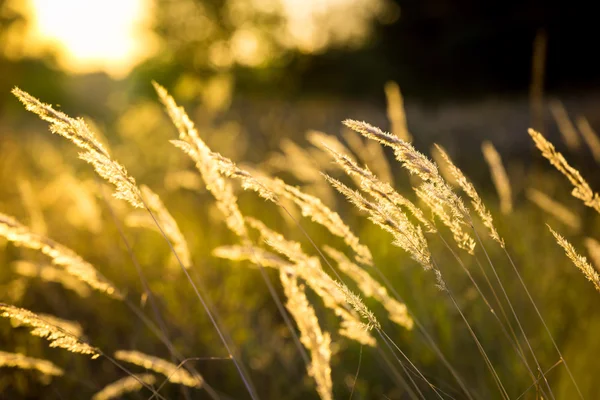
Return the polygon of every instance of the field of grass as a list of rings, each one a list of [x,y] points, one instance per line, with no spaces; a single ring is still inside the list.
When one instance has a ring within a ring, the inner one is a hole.
[[[599,371],[595,355],[599,349],[598,277],[592,264],[600,268],[600,199],[585,183],[594,151],[593,132],[568,128],[570,121],[557,117],[566,140],[565,157],[584,177],[567,168],[557,154],[545,152],[569,179],[549,165],[537,149],[528,159],[494,160],[493,144],[451,143],[458,167],[474,179],[475,188],[436,151],[431,154],[438,166],[424,156],[434,147],[419,137],[418,125],[408,133],[400,97],[388,86],[390,135],[363,123],[347,121],[334,132],[308,131],[306,137],[287,137],[279,121],[256,117],[263,136],[237,121],[219,119],[202,108],[188,117],[158,85],[158,99],[125,109],[112,122],[100,125],[77,119],[77,109],[55,111],[22,91],[14,91],[33,113],[21,130],[2,133],[0,152],[0,312],[0,398],[90,398],[111,383],[123,378],[112,398],[399,399],[552,399],[597,398],[594,378]],[[569,259],[546,224],[592,260]],[[579,190],[571,197],[572,183]]]

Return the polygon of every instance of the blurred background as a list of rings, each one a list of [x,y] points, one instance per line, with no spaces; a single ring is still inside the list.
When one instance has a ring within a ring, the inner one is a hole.
[[[383,84],[390,79],[398,82],[409,104],[420,103],[434,104],[453,103],[492,97],[527,97],[532,81],[533,48],[538,47],[538,64],[544,89],[553,94],[569,95],[593,92],[599,83],[598,63],[592,50],[598,36],[594,28],[593,12],[588,12],[587,3],[580,1],[514,1],[492,2],[433,0],[420,2],[393,0],[124,0],[91,1],[59,0],[1,0],[0,5],[0,65],[2,69],[0,113],[6,108],[8,90],[15,85],[25,86],[42,97],[65,104],[87,98],[82,106],[104,108],[109,95],[137,97],[151,93],[148,81],[154,79],[175,90],[179,97],[198,98],[207,87],[219,87],[223,93],[221,101],[249,99],[292,101],[302,99],[353,100],[377,106],[383,104]]]
[[[172,91],[179,100],[201,103],[205,111],[222,115],[234,113],[241,123],[257,123],[269,113],[282,116],[292,107],[298,117],[285,128],[290,135],[310,129],[338,130],[338,121],[347,116],[364,117],[386,129],[384,83],[391,80],[398,83],[404,94],[409,124],[419,125],[419,137],[432,141],[451,135],[480,135],[491,130],[498,137],[510,132],[512,139],[500,138],[500,147],[518,142],[525,128],[534,123],[539,129],[550,114],[531,106],[531,101],[559,95],[568,109],[585,114],[592,119],[595,90],[600,83],[600,69],[592,48],[598,35],[586,1],[510,1],[483,3],[475,1],[325,0],[115,0],[82,2],[73,0],[0,0],[0,117],[4,124],[19,116],[8,90],[17,85],[52,103],[64,106],[77,105],[77,111],[104,123],[132,104],[154,96],[149,81],[156,80]],[[467,114],[472,121],[467,125],[460,122]]]
[[[318,172],[327,165],[304,136],[311,128],[342,137],[356,154],[366,147],[341,130],[341,119],[363,119],[388,131],[392,127],[386,111],[386,84],[394,80],[401,88],[408,127],[419,150],[428,153],[434,141],[443,145],[481,191],[527,282],[566,355],[587,398],[597,395],[596,374],[600,313],[595,290],[566,259],[545,228],[546,221],[568,236],[582,253],[587,239],[600,236],[597,214],[570,196],[570,187],[535,151],[526,130],[530,125],[543,131],[597,189],[600,155],[563,132],[600,128],[600,68],[594,47],[598,42],[597,15],[585,1],[351,0],[0,0],[0,210],[77,251],[144,305],[143,292],[113,218],[126,222],[130,209],[110,196],[67,142],[49,134],[46,124],[25,110],[9,92],[15,85],[74,117],[82,115],[132,175],[158,192],[179,223],[193,251],[196,279],[206,281],[210,297],[248,365],[263,398],[317,398],[313,387],[257,271],[212,257],[212,249],[235,241],[224,226],[212,199],[185,156],[166,142],[177,134],[157,100],[151,81],[160,82],[190,114],[209,146],[240,163],[283,177],[334,207],[371,248],[377,263],[481,399],[498,395],[473,344],[452,307],[420,268],[325,184]],[[165,350],[126,309],[99,295],[85,302],[61,286],[18,273],[16,260],[43,263],[39,256],[0,241],[0,300],[81,322],[89,339],[103,349],[134,348],[167,358]],[[177,346],[188,356],[224,356],[218,340],[190,290],[164,271],[173,261],[160,236],[128,226],[126,232],[157,296]],[[73,374],[53,385],[51,391],[21,371],[0,374],[0,398],[79,398],[122,376],[114,366],[59,352],[5,324],[0,325],[0,349],[50,358]],[[511,399],[531,385],[527,373],[493,324],[484,304],[462,274],[449,274],[449,280],[504,379],[511,382]],[[499,250],[491,253],[499,268],[545,369],[557,362],[553,348]],[[407,398],[377,353],[365,351],[362,370],[354,398]],[[428,377],[458,397],[450,376],[417,334],[398,329],[387,322],[386,327]],[[504,216],[481,151],[482,140],[491,140],[503,157],[513,192],[514,210]],[[336,394],[348,395],[358,363],[359,346],[339,339],[332,367]],[[196,363],[208,383],[236,398],[245,398],[244,389],[232,366],[213,361]],[[240,191],[241,208],[297,240],[306,241],[280,211]],[[406,175],[388,152],[378,152],[372,162],[388,158],[381,169],[400,190],[413,198]],[[527,195],[532,187],[564,205],[568,216],[549,213]],[[556,367],[552,380],[558,398],[571,399],[574,391],[564,370]],[[330,243],[327,233],[307,223],[307,229],[315,240]],[[438,242],[431,247],[453,269],[455,261]],[[326,326],[335,325],[335,318],[318,309]],[[177,399],[180,389],[168,386],[165,393]]]

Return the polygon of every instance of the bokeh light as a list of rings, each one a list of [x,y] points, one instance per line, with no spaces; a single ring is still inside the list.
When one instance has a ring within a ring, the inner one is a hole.
[[[75,72],[86,72],[102,70],[118,77],[124,75],[138,62],[151,53],[154,47],[149,27],[151,1],[144,0],[30,0],[33,23],[31,27],[32,39],[42,46],[52,46],[58,50],[58,61],[62,67]]]

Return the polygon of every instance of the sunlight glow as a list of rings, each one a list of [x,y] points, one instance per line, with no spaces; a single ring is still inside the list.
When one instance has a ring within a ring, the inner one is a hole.
[[[104,71],[116,77],[122,77],[138,62],[152,52],[154,48],[153,38],[147,26],[151,0],[30,0],[32,4],[33,32],[34,40],[40,44],[51,46],[58,50],[60,65],[66,69],[75,72]]]

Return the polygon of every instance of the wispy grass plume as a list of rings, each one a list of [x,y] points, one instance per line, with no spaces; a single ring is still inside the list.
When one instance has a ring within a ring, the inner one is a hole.
[[[368,165],[372,168],[382,181],[392,184],[393,182],[393,177],[390,166],[380,143],[372,141],[364,141],[355,131],[349,130],[343,130],[342,135],[351,150],[357,155],[361,162]]]
[[[237,199],[230,184],[221,175],[213,158],[211,150],[200,137],[194,125],[183,108],[178,106],[174,99],[169,95],[165,88],[154,82],[154,87],[169,116],[179,132],[179,139],[170,142],[182,150],[193,160],[203,179],[207,188],[215,198],[217,206],[222,213],[230,230],[240,237],[247,238],[247,231],[240,211],[237,204]]]
[[[392,235],[394,239],[392,244],[401,248],[407,252],[416,261],[426,269],[432,268],[431,260],[431,256],[427,242],[420,227],[413,224],[401,213],[397,213],[401,219],[397,220],[386,208],[382,208],[377,204],[366,199],[358,192],[351,189],[339,181],[327,175],[324,176],[330,183],[330,184],[343,195],[360,210],[366,212],[371,221]]]
[[[221,246],[214,249],[212,253],[215,257],[217,257],[234,261],[249,261],[255,264],[280,270],[290,270],[293,268],[293,264],[284,260],[275,254],[256,246],[248,245],[230,245],[228,246]]]
[[[499,235],[493,223],[493,219],[491,214],[484,204],[481,198],[473,185],[464,174],[453,162],[445,150],[440,146],[436,144],[436,148],[441,157],[445,162],[450,172],[459,186],[471,199],[471,203],[484,225],[489,231],[490,237],[499,243],[503,247],[505,246],[504,241]]]
[[[560,203],[554,200],[544,193],[538,190],[529,187],[526,191],[527,198],[547,213],[551,215],[564,224],[576,230],[579,230],[581,226],[581,221],[578,215],[573,212],[567,207]]]
[[[388,207],[395,208],[395,207],[407,209],[423,226],[427,232],[433,233],[437,230],[424,215],[422,210],[405,197],[401,195],[389,184],[382,181],[366,167],[364,168],[358,166],[356,162],[344,154],[339,152],[334,149],[325,147],[325,148],[333,158],[337,164],[339,164],[348,175],[354,178],[363,191]]]
[[[230,160],[220,155],[215,155],[220,170],[227,176],[240,180],[244,189],[255,191],[260,196],[281,206],[281,198],[291,200],[301,211],[302,215],[309,218],[314,222],[323,226],[332,234],[341,238],[354,251],[359,262],[372,265],[372,255],[368,247],[362,244],[358,238],[337,212],[331,209],[318,198],[308,194],[293,186],[286,184],[282,179],[263,177],[255,177],[237,166]]]
[[[128,376],[120,379],[108,385],[92,396],[92,400],[108,400],[120,398],[129,393],[138,392],[144,387],[142,382],[148,385],[154,385],[156,381],[156,377],[151,374],[141,374],[134,376]]]
[[[43,313],[39,313],[36,315],[46,323],[53,326],[58,328],[64,332],[70,335],[77,337],[81,337],[83,334],[83,329],[79,322],[62,319],[52,315]],[[17,318],[11,318],[11,324],[14,328],[27,325],[23,320]]]
[[[503,214],[510,214],[513,208],[512,193],[510,182],[508,176],[501,159],[500,155],[492,143],[488,141],[484,141],[481,146],[484,157],[490,169],[492,180],[498,193],[500,200],[500,208]]]
[[[344,254],[329,246],[324,246],[324,250],[326,254],[336,261],[340,270],[353,279],[358,286],[360,290],[365,296],[372,297],[378,300],[384,307],[388,311],[390,319],[397,324],[409,330],[413,328],[414,323],[408,312],[406,305],[389,296],[386,289],[363,269],[349,260]]]
[[[85,284],[78,278],[68,273],[62,268],[51,265],[37,265],[31,262],[20,260],[22,261],[17,261],[12,264],[13,270],[19,275],[32,278],[37,277],[46,282],[51,282],[59,284],[65,288],[74,292],[79,296],[85,298],[89,297],[91,293],[90,287]]]
[[[161,232],[157,227],[160,226],[162,230],[173,246],[175,252],[185,268],[190,268],[192,263],[189,249],[186,241],[176,221],[165,206],[158,195],[145,185],[141,185],[140,188],[144,201],[146,205],[158,222],[158,226],[150,214],[143,212],[136,211],[128,215],[126,219],[126,224],[130,226],[143,227]]]
[[[575,151],[581,147],[581,142],[576,129],[568,115],[567,111],[561,101],[557,99],[549,100],[549,108],[562,136],[564,142],[570,150]]]
[[[133,177],[129,176],[125,167],[112,159],[108,152],[82,118],[72,118],[65,114],[54,109],[51,105],[43,103],[34,97],[18,88],[14,88],[12,92],[25,106],[27,110],[36,114],[42,119],[50,123],[50,132],[63,136],[79,147],[82,151],[78,156],[83,160],[91,164],[100,176],[114,185],[116,189],[114,196],[127,201],[135,207],[142,208],[143,204],[140,192]]]
[[[458,245],[470,253],[472,253],[475,246],[475,240],[461,228],[470,226],[467,221],[469,213],[459,196],[457,196],[447,182],[442,178],[436,165],[423,154],[419,152],[409,143],[365,122],[350,120],[346,120],[342,122],[350,128],[368,138],[376,141],[393,149],[396,158],[409,173],[420,178],[423,182],[417,189],[417,193],[420,197],[442,221],[446,225],[450,228]]]
[[[408,142],[412,141],[412,136],[408,129],[404,105],[403,97],[401,93],[399,85],[393,81],[389,81],[385,83],[384,89],[387,101],[387,116],[391,126],[391,132],[403,140]]]
[[[97,349],[83,342],[77,337],[61,328],[60,326],[54,325],[39,315],[25,309],[1,303],[0,304],[0,316],[6,318],[16,321],[21,325],[31,328],[30,334],[39,337],[44,338],[50,342],[50,347],[59,347],[71,352],[90,355],[94,359],[99,357],[100,353]]]
[[[345,297],[337,287],[336,283],[328,274],[324,272],[318,258],[305,254],[299,243],[285,239],[282,235],[268,228],[261,222],[255,219],[247,218],[248,224],[259,232],[264,241],[274,250],[288,258],[294,265],[294,271],[323,301],[324,305],[335,313],[341,320],[340,334],[365,345],[375,346],[375,339],[364,330],[358,316],[350,312],[346,307],[347,303]]]
[[[196,374],[192,375],[187,371],[170,362],[158,357],[148,355],[138,351],[118,350],[114,355],[115,359],[134,364],[161,374],[167,377],[170,382],[186,386],[199,388],[202,387],[204,381],[202,377]]]
[[[29,357],[19,353],[12,353],[0,351],[0,367],[8,367],[31,370],[35,370],[48,377],[65,375],[63,370],[51,362],[47,360]]]
[[[600,213],[600,197],[597,193],[593,192],[588,183],[581,175],[578,170],[570,166],[562,154],[555,149],[554,145],[550,142],[539,132],[529,128],[528,133],[532,138],[536,146],[541,152],[544,157],[549,160],[552,165],[568,179],[573,186],[572,195],[577,198],[583,201],[585,205],[594,209]]]
[[[595,131],[592,127],[587,119],[583,116],[579,116],[576,120],[577,127],[597,163],[600,163],[600,139]]]
[[[591,259],[597,271],[600,271],[600,242],[593,238],[587,237],[584,241],[586,248]]]
[[[91,265],[70,249],[46,237],[33,233],[25,226],[12,217],[5,214],[0,214],[0,235],[12,242],[16,245],[40,251],[44,254],[51,258],[54,265],[64,268],[66,272],[87,284],[94,289],[118,299],[122,299],[122,294]]]
[[[588,280],[592,282],[597,290],[600,291],[600,276],[593,266],[588,263],[586,257],[582,256],[578,253],[570,242],[569,242],[562,236],[555,231],[549,226],[547,226],[555,238],[558,244],[564,249],[566,254],[573,263],[584,275]]]
[[[286,306],[294,318],[299,329],[300,333],[300,340],[304,346],[308,349],[311,355],[311,362],[308,372],[315,380],[318,394],[322,400],[329,400],[333,399],[332,389],[331,368],[330,364],[331,356],[331,339],[328,333],[322,331],[317,317],[304,292],[304,286],[298,283],[295,275],[290,275],[282,270],[280,273],[280,279],[282,283],[287,300]]]

